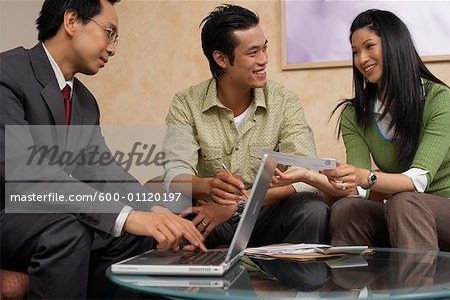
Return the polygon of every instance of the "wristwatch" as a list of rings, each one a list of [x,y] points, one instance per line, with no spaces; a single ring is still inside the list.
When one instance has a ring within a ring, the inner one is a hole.
[[[375,184],[377,180],[377,176],[373,170],[370,170],[368,178],[368,184],[366,188],[364,189],[369,189]]]
[[[243,200],[238,200],[236,201],[237,205],[237,208],[238,206],[236,213],[240,216],[242,213],[244,209],[245,203]]]

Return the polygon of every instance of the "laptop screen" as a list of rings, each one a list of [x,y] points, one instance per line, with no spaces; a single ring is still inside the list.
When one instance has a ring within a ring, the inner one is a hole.
[[[239,223],[227,254],[226,261],[227,262],[243,251],[244,251],[248,244],[252,232],[255,225],[265,196],[269,186],[277,164],[275,160],[266,154],[263,157],[248,200],[246,204]]]

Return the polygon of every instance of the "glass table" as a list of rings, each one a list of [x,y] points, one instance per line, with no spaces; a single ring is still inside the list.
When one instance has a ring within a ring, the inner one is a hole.
[[[388,299],[436,299],[450,298],[450,252],[426,252],[414,250],[382,248],[376,248],[373,254],[362,256],[352,256],[324,261],[304,262],[293,262],[281,260],[265,260],[244,258],[236,265],[221,277],[116,275],[107,270],[106,276],[117,285],[142,293],[182,299],[278,299],[296,299],[307,298],[336,299],[367,298]]]

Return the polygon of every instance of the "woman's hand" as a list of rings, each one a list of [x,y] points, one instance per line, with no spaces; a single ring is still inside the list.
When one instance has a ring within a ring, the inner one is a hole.
[[[357,185],[360,185],[361,179],[360,181],[362,169],[355,168],[354,166],[347,164],[337,163],[335,170],[324,170],[319,172],[325,175],[328,179],[329,183],[332,185],[335,190],[339,191],[348,195],[358,195]]]

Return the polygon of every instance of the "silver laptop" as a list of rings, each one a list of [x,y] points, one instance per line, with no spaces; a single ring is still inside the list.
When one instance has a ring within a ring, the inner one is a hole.
[[[232,267],[222,276],[168,276],[164,276],[152,275],[148,276],[144,275],[115,275],[113,281],[122,283],[123,284],[132,285],[138,287],[163,287],[186,288],[198,287],[199,288],[219,288],[225,290],[229,288],[242,276],[246,273],[246,269],[242,263],[237,263]]]
[[[275,170],[277,164],[275,160],[268,155],[263,155],[261,163],[252,190],[242,215],[229,249],[214,249],[210,250],[206,253],[181,251],[177,253],[170,251],[163,251],[151,250],[136,256],[114,264],[111,267],[112,273],[119,274],[146,275],[184,275],[219,276],[223,274],[240,259],[248,243],[259,214],[263,200],[265,196]]]

